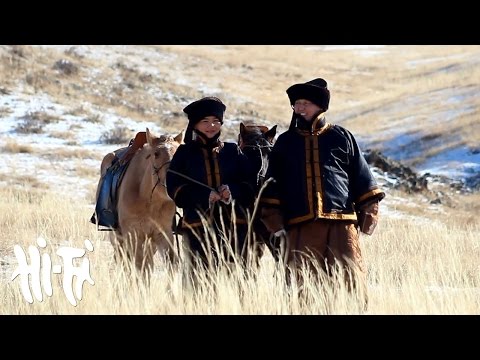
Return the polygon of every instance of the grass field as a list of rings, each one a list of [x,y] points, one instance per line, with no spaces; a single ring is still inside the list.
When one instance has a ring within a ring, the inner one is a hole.
[[[125,277],[113,261],[111,244],[104,238],[105,233],[96,231],[95,226],[88,222],[91,211],[87,203],[67,202],[50,192],[0,190],[0,223],[3,230],[0,237],[1,275],[0,287],[2,296],[0,313],[5,314],[362,314],[357,297],[349,295],[344,286],[326,281],[318,283],[307,277],[306,283],[310,296],[305,299],[300,299],[286,290],[282,271],[275,268],[272,258],[266,254],[255,277],[243,278],[243,271],[235,270],[230,274],[223,268],[213,275],[202,274],[199,289],[195,292],[182,288],[181,272],[169,270],[160,257],[156,257],[155,270],[150,288],[133,283]],[[480,254],[479,224],[465,221],[441,221],[427,218],[395,219],[384,217],[373,237],[362,236],[361,245],[368,271],[369,308],[366,314],[477,314],[480,310],[480,269],[477,261]],[[16,244],[26,250],[30,246],[35,246],[39,235],[48,243],[40,252],[50,256],[53,264],[62,265],[62,260],[56,253],[57,249],[68,246],[85,250],[84,240],[89,239],[95,248],[92,252],[87,251],[85,256],[90,262],[90,274],[95,284],[83,283],[83,299],[74,307],[68,300],[63,289],[63,276],[52,274],[52,297],[47,297],[43,289],[43,302],[36,300],[32,304],[28,303],[20,289],[21,278],[10,279],[18,263],[12,250]]]

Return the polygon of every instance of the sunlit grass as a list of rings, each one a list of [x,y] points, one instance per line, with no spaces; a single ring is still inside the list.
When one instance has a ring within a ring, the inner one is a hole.
[[[477,314],[480,310],[480,268],[477,261],[480,255],[479,222],[445,222],[434,220],[382,218],[375,234],[371,237],[361,235],[361,245],[367,269],[369,304],[368,311],[364,313],[357,298],[349,293],[341,282],[332,283],[328,277],[317,283],[306,273],[305,287],[308,291],[308,297],[298,297],[295,286],[286,288],[283,270],[275,265],[271,256],[266,255],[255,272],[245,272],[239,267],[222,264],[212,272],[199,271],[196,290],[183,286],[181,270],[168,267],[158,255],[155,260],[155,270],[149,287],[131,281],[113,260],[112,247],[103,232],[97,232],[94,225],[88,222],[93,209],[85,203],[68,201],[49,192],[2,189],[0,199],[0,224],[3,230],[0,236],[1,314]],[[84,241],[89,238],[94,246],[94,251],[86,255],[90,261],[91,275],[95,285],[84,283],[82,300],[75,307],[70,304],[61,288],[62,278],[53,273],[53,296],[28,304],[19,289],[20,279],[9,280],[18,263],[13,252],[14,244],[26,249],[40,236],[49,244],[42,251],[51,255],[53,264],[61,264],[61,260],[54,252],[61,246],[84,248]]]

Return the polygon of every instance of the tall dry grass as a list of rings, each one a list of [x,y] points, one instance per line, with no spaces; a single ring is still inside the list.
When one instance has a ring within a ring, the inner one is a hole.
[[[0,272],[1,314],[363,314],[359,301],[347,292],[343,285],[333,285],[326,279],[318,283],[307,277],[306,284],[310,295],[306,298],[297,298],[296,291],[286,288],[282,271],[275,266],[271,257],[264,257],[255,275],[245,277],[242,269],[221,267],[214,274],[200,273],[199,288],[195,291],[182,285],[181,272],[170,268],[157,256],[150,287],[132,283],[113,262],[111,244],[104,238],[105,233],[96,231],[95,226],[88,222],[93,209],[85,203],[71,201],[47,192],[0,189]],[[383,216],[376,232],[372,237],[362,236],[361,242],[368,273],[369,308],[365,314],[477,314],[480,310],[480,267],[477,262],[480,254],[479,222],[443,222],[432,219],[396,219]],[[61,260],[54,252],[60,247],[84,248],[84,241],[89,238],[94,246],[94,251],[86,255],[90,262],[93,285],[83,284],[83,298],[75,307],[69,303],[62,289],[62,276],[52,274],[53,296],[28,304],[20,290],[20,278],[9,280],[18,263],[13,251],[15,244],[27,249],[40,236],[46,239],[48,246],[41,252],[51,255],[52,263],[61,265]]]

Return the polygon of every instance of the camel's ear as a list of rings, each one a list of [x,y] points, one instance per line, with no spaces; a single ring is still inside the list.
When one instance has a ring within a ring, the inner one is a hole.
[[[246,130],[246,128],[244,124],[243,123],[242,121],[240,124],[240,134],[244,134]]]
[[[271,129],[264,133],[264,137],[271,143],[273,143],[273,141],[276,135],[277,125],[276,125],[271,128]]]
[[[182,144],[182,143],[184,139],[184,129],[182,129],[180,133],[176,136],[175,135],[174,139],[177,143]]]
[[[146,134],[147,142],[151,147],[155,146],[153,144],[154,135],[150,132],[149,128],[146,128]]]

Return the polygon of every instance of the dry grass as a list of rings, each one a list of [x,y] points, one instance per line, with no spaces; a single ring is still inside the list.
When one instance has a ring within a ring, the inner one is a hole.
[[[40,156],[54,160],[71,159],[94,159],[101,160],[103,156],[96,151],[85,149],[77,148],[79,149],[62,148],[58,148],[54,151],[50,150],[38,150],[37,152]]]
[[[65,113],[66,115],[79,116],[87,116],[85,119],[85,121],[89,122],[89,116],[85,115],[90,113],[89,112],[84,106],[76,106],[74,107],[73,107]],[[92,122],[94,122],[93,120]]]
[[[3,106],[1,107],[0,108],[0,118],[1,118],[5,117],[13,112],[13,110],[8,107],[4,106]],[[2,94],[2,93],[0,90],[0,94]],[[1,90],[1,87],[0,89]]]
[[[103,118],[102,115],[98,114],[92,114],[84,119],[83,121],[90,123],[101,123],[103,122]]]
[[[9,174],[4,174],[0,173],[0,183],[1,183],[8,188],[10,187],[24,189],[48,189],[49,187],[48,185],[38,180],[35,176],[29,175],[19,175],[14,172],[7,173]]]
[[[100,137],[100,142],[107,144],[128,144],[130,139],[134,136],[134,132],[130,129],[121,123],[117,123],[113,129],[109,131],[103,133]]]
[[[0,225],[3,230],[0,236],[1,275],[0,285],[2,296],[1,314],[327,314],[360,314],[358,299],[349,295],[342,286],[319,284],[306,279],[310,297],[304,300],[288,296],[281,271],[275,268],[270,257],[264,258],[255,278],[244,278],[242,272],[234,268],[230,276],[223,267],[213,274],[200,273],[200,287],[197,292],[183,287],[180,272],[169,270],[160,258],[156,258],[156,268],[150,288],[132,284],[113,263],[111,246],[88,220],[93,210],[85,204],[66,200],[48,192],[1,189],[0,194]],[[368,271],[369,303],[368,314],[475,314],[479,312],[480,268],[477,260],[480,255],[480,245],[478,237],[479,223],[408,220],[399,220],[384,217],[373,237],[362,236],[361,244]],[[8,280],[18,263],[13,252],[13,245],[19,245],[25,249],[34,244],[39,235],[47,240],[48,246],[41,252],[51,255],[53,264],[61,264],[60,258],[55,255],[55,250],[66,245],[83,249],[85,239],[91,240],[95,251],[87,253],[95,286],[85,283],[83,287],[83,298],[75,308],[68,302],[61,287],[61,277],[53,274],[53,295],[42,302],[27,303],[19,288],[20,279]]]
[[[86,166],[79,164],[77,165],[76,165],[74,169],[76,176],[77,176],[81,178],[94,178],[98,177],[98,169],[87,166]]]
[[[23,144],[19,144],[13,141],[8,141],[5,145],[1,147],[1,151],[7,153],[14,153],[12,154],[19,153],[34,153],[34,150],[32,146]]]
[[[61,139],[73,141],[75,137],[75,134],[70,131],[54,131],[56,132],[52,132],[49,134],[53,137]]]
[[[27,113],[19,119],[20,121],[15,130],[19,133],[24,134],[28,134],[32,133],[36,134],[41,132],[42,134],[44,126],[53,123],[58,122],[62,119],[57,116],[49,114],[43,111],[37,111],[33,112],[29,112]]]

